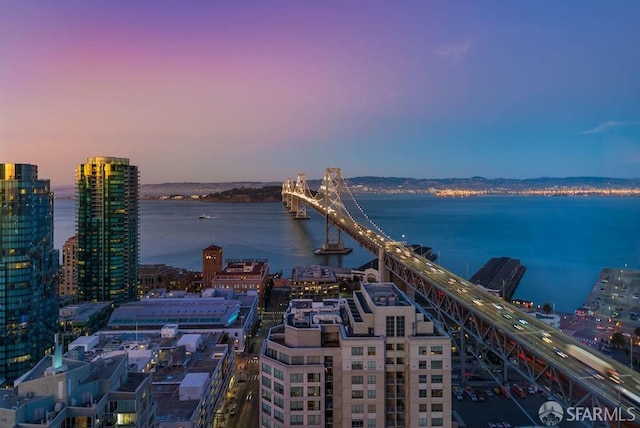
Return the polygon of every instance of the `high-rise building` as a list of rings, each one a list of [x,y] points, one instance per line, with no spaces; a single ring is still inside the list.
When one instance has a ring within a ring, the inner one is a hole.
[[[58,327],[57,321],[58,315],[57,295],[59,254],[53,247],[53,195],[50,190],[49,180],[38,179],[37,165],[21,164],[0,164],[0,325],[0,381],[11,382],[32,368],[53,346],[53,339]]]
[[[314,426],[337,427],[451,427],[451,340],[422,308],[410,299],[392,283],[365,284],[349,298],[331,299],[316,303],[310,299],[292,300],[286,313],[284,324],[271,328],[260,355],[261,378],[261,425],[268,427]]]
[[[74,236],[65,241],[62,250],[62,264],[60,272],[59,296],[77,296],[77,251],[78,241],[77,236]]]
[[[138,208],[139,178],[137,166],[131,165],[128,159],[111,157],[90,157],[85,164],[80,164],[76,172],[76,207],[78,246],[78,295],[81,300],[94,301],[112,301],[117,305],[137,299],[139,238],[139,213]]]

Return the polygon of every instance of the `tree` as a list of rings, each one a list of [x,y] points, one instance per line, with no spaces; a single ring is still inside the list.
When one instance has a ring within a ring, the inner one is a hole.
[[[634,336],[640,337],[640,326],[639,326],[634,329]]]
[[[542,310],[548,315],[551,311],[552,313],[552,305],[550,303],[546,303],[542,306]]]
[[[611,346],[615,348],[619,348],[624,346],[625,344],[625,338],[623,334],[619,332],[617,332],[612,335],[610,342]]]

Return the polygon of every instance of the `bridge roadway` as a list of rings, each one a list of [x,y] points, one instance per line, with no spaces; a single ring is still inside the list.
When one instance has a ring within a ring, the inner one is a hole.
[[[392,241],[382,235],[364,227],[354,220],[348,212],[342,212],[330,207],[325,208],[320,200],[283,185],[283,202],[289,203],[293,200],[311,207],[365,248],[381,258],[386,268],[408,286],[407,292],[428,309],[434,311],[436,316],[458,341],[462,340],[461,346],[464,351],[464,334],[455,334],[459,328],[475,339],[477,347],[484,346],[503,359],[506,366],[517,371],[539,386],[544,387],[554,395],[553,399],[569,406],[620,408],[623,417],[640,419],[640,377],[638,373],[608,357],[597,354],[579,342],[522,311],[509,303],[415,253],[401,243]],[[588,357],[580,357],[573,349],[581,349]]]

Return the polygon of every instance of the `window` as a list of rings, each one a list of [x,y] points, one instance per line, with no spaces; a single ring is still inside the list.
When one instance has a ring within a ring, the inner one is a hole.
[[[280,380],[284,380],[284,376],[283,371],[280,370],[276,368],[274,368],[274,377]]]
[[[419,412],[427,412],[427,404],[425,403],[419,403]]]
[[[293,397],[302,397],[303,395],[303,387],[290,387],[290,396]]]
[[[320,373],[308,373],[307,376],[307,381],[310,382],[320,382]]]
[[[320,420],[320,415],[308,415],[308,425],[312,426],[316,426],[320,425],[321,418]]]
[[[262,408],[262,412],[268,414],[270,417],[271,415],[271,410],[272,410],[271,406],[265,403],[262,403],[261,408]]]
[[[271,366],[268,365],[264,363],[262,363],[262,372],[269,374],[271,374]]]
[[[431,376],[431,383],[442,383],[443,381],[443,375],[438,374],[434,374],[432,375]]]
[[[304,365],[304,357],[302,356],[292,356],[291,361],[292,359],[292,365]]]
[[[419,397],[422,398],[426,398],[427,396],[427,390],[425,389],[419,389]]]
[[[271,397],[272,395],[270,391],[263,388],[262,391],[262,398],[269,402],[271,401]]]
[[[303,403],[303,401],[291,401],[290,404],[290,410],[293,411],[300,411],[304,410]]]
[[[304,379],[303,378],[303,373],[290,373],[290,382],[293,383],[302,383]]]
[[[387,316],[386,319],[386,336],[389,337],[395,337],[395,317],[391,316]]]
[[[402,357],[397,357],[396,360],[396,364],[400,365],[404,364],[404,358]]]
[[[399,343],[397,344],[396,345],[396,350],[398,350],[403,351],[404,349],[404,343]]]
[[[284,400],[282,396],[276,395],[274,397],[274,405],[275,405],[281,408],[284,408]]]
[[[418,418],[418,426],[420,427],[424,427],[428,426],[428,419],[425,417],[422,417]]]
[[[376,354],[376,348],[374,347],[368,347],[367,350],[367,355],[370,356],[375,356]]]
[[[375,399],[376,397],[376,390],[368,390],[367,393],[367,398],[370,399]]]
[[[352,364],[352,370],[362,370],[363,368],[363,362],[361,361],[353,361]]]
[[[307,364],[311,365],[314,364],[319,364],[321,363],[321,359],[320,356],[308,356],[307,359]]]
[[[303,425],[304,423],[304,415],[303,415],[294,414],[290,415],[290,423],[292,426],[297,425]]]
[[[426,355],[427,353],[427,347],[425,346],[419,346],[418,349],[418,355]]]
[[[267,377],[263,376],[261,376],[261,381],[262,385],[268,388],[271,388],[271,379]]]
[[[431,346],[431,355],[442,355],[443,353],[443,347],[441,346]]]
[[[307,396],[311,397],[315,397],[320,396],[320,387],[316,386],[311,386],[307,388]]]
[[[364,426],[364,421],[362,420],[352,420],[351,424],[352,428],[363,428]]]
[[[401,316],[397,316],[399,317],[396,317],[396,336],[399,337],[404,337],[405,333],[405,318]]]
[[[386,343],[385,348],[387,351],[391,351],[394,350],[394,345],[391,343]]]
[[[274,382],[274,391],[280,394],[282,394],[284,393],[284,389],[283,385],[277,382]]]
[[[443,426],[443,418],[432,418],[432,426]]]
[[[432,389],[431,392],[431,397],[435,397],[433,398],[439,397],[443,397],[443,389]]]
[[[367,361],[367,369],[370,370],[375,370],[376,368],[376,362],[374,361]]]
[[[273,412],[274,414],[274,418],[279,421],[282,422],[284,422],[284,418],[283,413],[276,409],[275,408]]]
[[[376,411],[376,405],[374,404],[368,404],[367,407],[367,412],[370,414],[374,414]]]
[[[419,383],[427,383],[427,375],[419,375]]]
[[[320,401],[308,401],[307,406],[307,410],[312,411],[319,411],[320,409]]]
[[[431,406],[431,411],[434,412],[442,412],[443,410],[443,403],[432,403]]]
[[[351,384],[354,385],[359,384],[363,384],[363,376],[351,376]]]
[[[443,361],[441,360],[431,361],[431,369],[442,369],[443,367]]]
[[[374,419],[368,419],[367,422],[367,428],[376,428],[376,420]]]
[[[363,354],[363,347],[352,347],[351,350],[351,355],[354,356],[362,356]]]
[[[370,385],[372,385],[376,384],[376,375],[368,375],[367,378],[367,383]]]
[[[426,370],[427,366],[426,361],[419,361],[419,369],[424,370]]]
[[[364,406],[361,404],[352,404],[352,414],[357,414],[364,413]]]
[[[360,399],[364,397],[364,393],[363,390],[352,390],[351,395],[352,395],[352,399]]]

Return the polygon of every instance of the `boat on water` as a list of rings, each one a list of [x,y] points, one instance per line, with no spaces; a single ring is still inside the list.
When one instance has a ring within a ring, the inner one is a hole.
[[[203,214],[199,216],[199,219],[210,219],[211,217],[212,216],[205,214]]]

